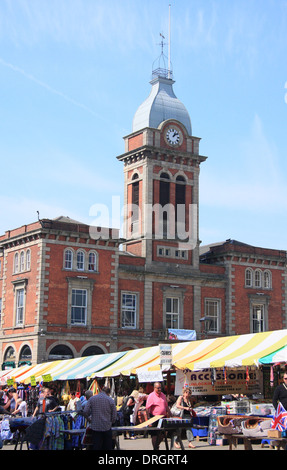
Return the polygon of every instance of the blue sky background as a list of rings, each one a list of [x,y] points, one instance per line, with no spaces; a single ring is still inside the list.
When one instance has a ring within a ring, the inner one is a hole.
[[[110,218],[107,224],[120,228],[120,213],[111,210],[113,197],[123,205],[123,166],[115,157],[125,152],[123,137],[131,132],[133,115],[149,93],[152,65],[160,53],[160,32],[168,37],[168,11],[171,3],[171,56],[175,81],[174,92],[189,110],[194,135],[202,138],[200,152],[209,158],[201,167],[200,186],[200,239],[205,244],[233,238],[253,245],[287,250],[287,152],[287,0],[119,0],[0,0],[0,145],[1,167],[0,204],[0,233],[37,220],[37,210],[42,218],[52,218],[64,215],[89,223],[95,222],[94,204],[109,206]]]

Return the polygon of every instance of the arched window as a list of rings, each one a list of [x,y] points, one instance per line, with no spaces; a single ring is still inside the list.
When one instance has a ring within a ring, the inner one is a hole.
[[[66,249],[64,255],[64,269],[69,269],[70,271],[73,267],[73,253],[71,249]]]
[[[21,251],[20,256],[20,272],[23,272],[25,269],[25,258],[24,251]]]
[[[272,286],[271,279],[271,272],[267,270],[265,272],[264,270],[263,279],[263,287],[266,289],[271,289],[271,284]]]
[[[161,173],[160,178],[160,190],[159,203],[162,207],[163,208],[170,203],[170,179],[168,174],[166,173]],[[162,215],[163,229],[163,237],[165,238],[167,237],[168,225],[168,212],[169,211],[165,210]]]
[[[32,357],[32,353],[30,347],[27,345],[25,345],[22,349],[20,353],[18,366],[20,366],[26,364],[31,364]]]
[[[77,254],[77,270],[83,271],[85,268],[85,253],[82,251],[78,251]]]
[[[98,355],[104,354],[104,352],[100,347],[96,346],[90,346],[83,352],[82,357]]]
[[[14,273],[18,273],[19,271],[19,254],[17,253],[15,253],[14,260]]]
[[[91,271],[96,271],[98,270],[97,263],[97,253],[95,252],[91,252],[89,253],[88,266],[88,270]]]
[[[31,266],[31,251],[29,248],[26,253],[26,270],[30,270]]]
[[[139,212],[139,181],[134,181],[138,179],[138,174],[134,174],[132,179],[134,182],[132,184],[132,223],[131,230],[133,233],[138,232]]]
[[[176,234],[178,238],[182,238],[183,234],[185,234],[185,228],[186,223],[185,218],[185,210],[186,188],[185,184],[186,182],[184,177],[182,176],[177,176],[176,181],[176,200],[175,204],[176,204],[175,210],[176,218]]]
[[[247,268],[245,272],[245,286],[248,287],[252,287],[252,270],[248,268]]]
[[[72,351],[68,346],[64,345],[56,345],[51,351],[49,355],[48,360],[54,361],[52,360],[68,359],[72,359],[74,356]]]
[[[260,288],[262,285],[262,275],[261,270],[257,269],[255,272],[255,280],[254,285],[256,288]]]

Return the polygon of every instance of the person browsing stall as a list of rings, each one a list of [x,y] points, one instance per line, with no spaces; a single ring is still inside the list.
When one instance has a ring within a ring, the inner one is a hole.
[[[113,450],[112,431],[112,424],[116,422],[117,414],[117,410],[114,401],[106,392],[103,384],[99,384],[100,388],[100,392],[96,395],[90,397],[85,406],[83,414],[86,418],[90,418],[90,425],[92,432],[93,450]]]
[[[179,396],[176,402],[176,407],[181,410],[182,410],[182,416],[180,416],[184,419],[191,419],[195,413],[193,410],[193,408],[191,400],[191,392],[189,388],[184,388],[183,391],[182,395]],[[195,446],[191,443],[194,439],[194,437],[191,429],[186,429],[186,436],[189,443],[188,447],[191,448],[195,448]],[[181,437],[182,431],[182,429],[178,429],[177,437],[174,444],[177,449],[181,448],[181,447],[178,441]]]
[[[151,417],[155,416],[162,415],[166,417],[170,416],[170,411],[166,397],[162,391],[161,383],[157,381],[154,385],[154,391],[148,395],[146,403],[146,409],[148,413]]]
[[[162,391],[161,382],[154,382],[154,391],[148,395],[146,402],[146,409],[150,417],[161,415],[164,417],[170,417],[170,411],[166,397]],[[163,438],[162,434],[151,430],[152,445],[154,450],[158,450],[161,442]]]
[[[287,412],[287,372],[285,372],[283,376],[283,383],[277,386],[274,392],[273,399],[273,405],[276,411],[278,404],[279,401]]]

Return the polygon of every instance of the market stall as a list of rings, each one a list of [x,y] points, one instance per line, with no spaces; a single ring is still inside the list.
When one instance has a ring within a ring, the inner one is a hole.
[[[216,415],[237,413],[248,414],[261,413],[265,415],[275,413],[268,402],[252,400],[254,396],[260,397],[266,385],[263,370],[273,371],[273,367],[283,367],[287,361],[287,329],[268,332],[224,337],[218,337],[195,341],[171,342],[161,345],[121,352],[64,360],[51,361],[35,365],[26,365],[13,369],[1,371],[0,380],[2,386],[14,384],[26,388],[32,385],[39,391],[43,383],[52,382],[59,384],[58,390],[62,389],[64,383],[85,380],[85,388],[89,387],[92,381],[100,378],[115,381],[118,388],[124,379],[129,384],[132,375],[137,385],[160,380],[167,384],[166,392],[170,393],[170,383],[175,387],[171,390],[176,396],[181,394],[182,388],[189,386],[196,401],[197,420],[204,420],[210,438],[216,429]],[[224,400],[224,395],[230,395],[231,399]]]

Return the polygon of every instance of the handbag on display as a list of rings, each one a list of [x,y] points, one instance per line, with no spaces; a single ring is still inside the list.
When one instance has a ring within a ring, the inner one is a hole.
[[[241,423],[247,419],[247,417],[245,416],[229,415],[224,415],[220,416],[217,416],[217,425],[219,433],[224,434],[242,434],[242,430]]]
[[[242,431],[244,436],[249,437],[257,437],[260,439],[266,437],[268,437],[268,430],[271,429],[272,422],[272,418],[248,418],[248,419],[241,423]]]

